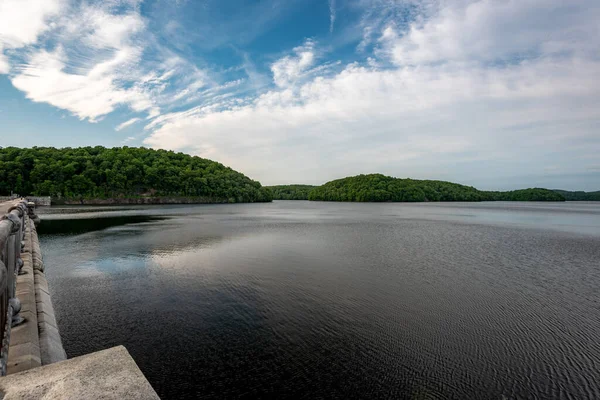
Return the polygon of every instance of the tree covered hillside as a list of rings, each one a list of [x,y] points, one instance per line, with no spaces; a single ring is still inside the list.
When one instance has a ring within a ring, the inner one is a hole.
[[[177,196],[200,197],[209,202],[248,202],[271,201],[270,191],[262,187],[260,183],[252,180],[240,173],[219,163],[198,157],[170,151],[128,147],[116,148],[97,147],[91,147],[58,149],[45,147],[23,148],[0,148],[0,195],[7,195],[13,192],[22,195],[47,195],[56,198],[115,198],[137,196]]]
[[[308,196],[311,190],[313,190],[317,186],[307,185],[296,185],[288,185],[266,186],[271,191],[274,200],[308,200]]]
[[[600,191],[591,192],[577,191],[553,190],[562,195],[568,201],[600,201]]]
[[[565,201],[562,196],[552,191],[545,189],[527,189],[509,192],[488,192],[478,190],[472,187],[443,181],[403,179],[386,176],[379,174],[368,174],[334,180],[312,190],[309,195],[309,200],[334,201],[379,202],[392,201],[397,202],[450,201],[491,201],[496,200],[519,201]]]
[[[540,188],[528,188],[530,189],[525,189],[510,191],[499,192],[493,191],[485,193],[490,197],[489,200],[498,201],[565,201],[565,198],[560,194],[548,189]]]
[[[388,201],[403,202],[444,201],[480,201],[488,199],[483,193],[474,188],[452,183],[440,181],[424,181],[409,179],[403,179],[386,176],[379,174],[371,174],[349,177],[328,182],[312,191],[309,196],[309,200],[338,201],[374,202],[384,202]]]

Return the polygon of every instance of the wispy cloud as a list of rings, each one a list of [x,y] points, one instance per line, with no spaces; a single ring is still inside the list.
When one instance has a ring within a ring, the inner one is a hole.
[[[106,2],[66,3],[57,0],[55,7],[41,7],[45,12],[38,11],[33,26],[24,32],[19,31],[14,27],[0,27],[0,49],[9,45],[13,47],[19,46],[25,50],[12,60],[0,57],[0,72],[11,72],[10,78],[14,86],[25,93],[28,98],[36,102],[43,102],[68,111],[81,119],[96,122],[120,107],[126,107],[137,112],[145,112],[151,117],[159,116],[161,107],[168,107],[183,97],[180,93],[191,95],[206,86],[210,80],[205,73],[189,62],[157,44],[152,35],[147,29],[147,22],[140,14],[139,0],[115,0]],[[24,10],[18,2],[3,2],[2,6],[18,17]],[[4,12],[0,18],[8,18]]]
[[[382,31],[388,26],[392,26],[403,32],[407,31],[411,26],[419,21],[425,21],[435,16],[445,7],[454,7],[458,5],[471,3],[477,0],[376,0],[357,0],[358,8],[363,10],[361,18],[357,28],[362,29],[362,39],[356,48],[362,52],[376,45]]]
[[[46,30],[47,41],[51,38],[60,41],[52,49],[42,48],[32,48],[26,53],[24,62],[16,65],[11,76],[11,81],[16,88],[26,93],[27,97],[36,102],[44,102],[69,111],[80,118],[94,122],[114,110],[120,105],[125,105],[136,111],[147,111],[155,107],[149,92],[146,88],[136,83],[138,76],[136,68],[141,59],[144,48],[135,38],[143,32],[145,25],[135,6],[126,7],[130,2],[107,2],[105,3],[72,5],[62,8],[60,14]],[[113,8],[116,3],[120,4],[119,13],[115,13]]]
[[[336,20],[336,0],[329,0],[329,5],[330,25],[329,29],[330,33],[332,33],[334,29],[334,25]]]
[[[285,87],[297,81],[305,71],[309,69],[316,62],[315,43],[311,40],[307,40],[303,45],[295,48],[293,56],[286,56],[273,63],[271,67],[275,84],[280,87]]]
[[[115,131],[120,131],[142,120],[140,119],[142,118],[132,118],[120,124],[116,127],[115,126]]]
[[[187,1],[176,7],[172,0],[155,1],[158,5],[153,17],[161,21],[165,29],[163,33],[174,47],[184,48],[181,43],[208,50],[232,46],[243,47],[260,37],[280,23],[282,18],[292,16],[296,6],[305,4],[305,0],[278,0],[231,2],[227,3],[219,0]],[[184,20],[190,15],[194,16],[192,29],[179,25],[170,23],[168,22]]]

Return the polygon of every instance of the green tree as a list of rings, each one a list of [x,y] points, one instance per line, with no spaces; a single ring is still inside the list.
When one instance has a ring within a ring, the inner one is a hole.
[[[271,201],[272,197],[271,191],[262,187],[259,183],[219,163],[204,159],[170,151],[128,147],[116,148],[92,147],[58,149],[47,147],[37,147],[26,149],[12,147],[0,148],[0,196],[16,192],[23,195],[46,195],[76,199],[127,197],[138,196],[188,196],[201,198],[204,202],[240,202]]]
[[[551,190],[538,188],[518,190],[509,192],[490,192],[480,191],[472,187],[444,181],[403,179],[386,176],[379,174],[372,174],[368,175],[360,175],[331,181],[321,186],[312,189],[308,194],[308,200],[334,201],[383,202],[391,201],[402,202],[449,201],[490,201],[495,200],[518,201],[565,201],[563,196]]]
[[[273,195],[273,200],[308,200],[309,192],[317,186],[305,185],[295,185],[286,185],[268,186]]]

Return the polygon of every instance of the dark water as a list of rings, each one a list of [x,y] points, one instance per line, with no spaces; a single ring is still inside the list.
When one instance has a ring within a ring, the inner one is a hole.
[[[526,399],[600,399],[600,204],[584,203],[546,204],[524,203],[434,204],[361,204],[277,202],[251,205],[112,207],[65,207],[42,210],[41,244],[66,353],[71,357],[121,344],[125,345],[155,389],[164,399],[261,397],[296,398]]]

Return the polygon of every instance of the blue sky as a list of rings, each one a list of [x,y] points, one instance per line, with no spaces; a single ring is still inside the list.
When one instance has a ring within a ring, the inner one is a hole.
[[[600,2],[593,0],[201,0],[0,0],[0,146],[143,146],[181,151],[222,162],[265,184],[318,183],[348,175],[377,172],[402,177],[451,180],[485,189],[509,189],[536,186],[600,191]]]

